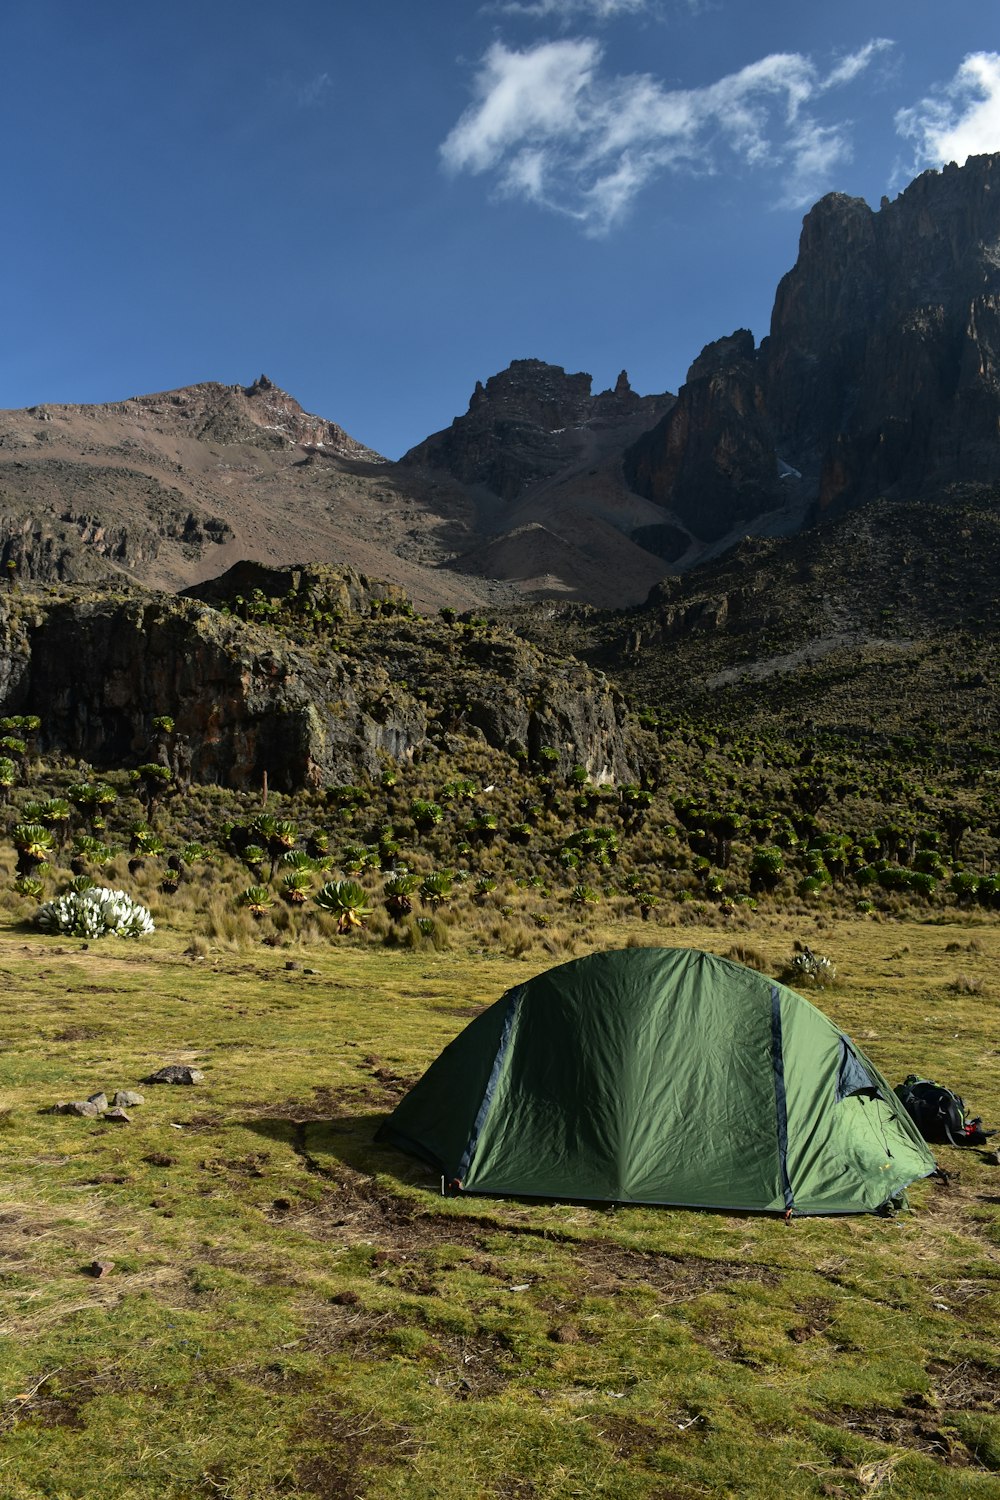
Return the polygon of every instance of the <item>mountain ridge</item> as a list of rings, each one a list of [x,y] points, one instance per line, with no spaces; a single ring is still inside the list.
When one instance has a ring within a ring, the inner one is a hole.
[[[0,565],[28,580],[180,589],[202,582],[244,558],[267,564],[336,563],[399,582],[420,609],[504,607],[521,598],[584,601],[603,608],[636,607],[660,580],[723,557],[745,535],[798,535],[822,518],[881,498],[941,500],[956,483],[990,486],[1000,472],[1000,153],[922,175],[879,209],[843,194],[828,194],[805,215],[797,260],[777,286],[769,334],[758,344],[745,328],[706,343],[677,394],[638,395],[623,371],[613,388],[594,394],[591,376],[527,357],[475,385],[466,412],[391,463],[327,419],[313,416],[264,375],[247,387],[210,382],[93,407],[41,406],[0,414]]]

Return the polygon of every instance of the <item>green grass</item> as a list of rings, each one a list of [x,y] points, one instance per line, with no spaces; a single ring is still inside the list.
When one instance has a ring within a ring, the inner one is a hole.
[[[0,972],[9,998],[0,1034],[0,1338],[0,1492],[12,1500],[226,1497],[406,1496],[659,1497],[795,1495],[995,1496],[1000,1480],[1000,1172],[975,1153],[940,1152],[942,1164],[961,1178],[912,1189],[913,1213],[898,1218],[782,1221],[657,1210],[443,1198],[420,1165],[372,1142],[377,1122],[471,1013],[544,963],[476,954],[392,951],[337,938],[294,956],[256,944],[185,956],[186,934],[167,929],[137,944],[46,939],[9,925],[0,934]],[[752,942],[777,969],[797,935],[832,956],[841,977],[818,1001],[894,1079],[910,1069],[938,1074],[987,1114],[997,1114],[1000,1068],[989,980],[1000,954],[997,928],[843,922],[820,932],[759,918]],[[149,1088],[129,1127],[43,1113],[54,1101],[130,1086],[167,1061],[191,1061],[206,1077],[196,1088]],[[733,934],[688,926],[679,932],[651,920],[642,940],[729,949]],[[954,990],[957,975],[981,981],[987,997]],[[596,927],[593,946],[622,942],[620,929]],[[88,1274],[93,1261],[114,1262],[103,1277]]]

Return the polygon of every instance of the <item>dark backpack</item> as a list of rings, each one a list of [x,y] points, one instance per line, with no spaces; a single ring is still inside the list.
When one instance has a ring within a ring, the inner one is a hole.
[[[967,1119],[963,1099],[948,1088],[911,1074],[894,1090],[925,1140],[933,1143],[959,1145],[982,1145],[987,1139],[987,1133],[981,1129],[981,1119]]]

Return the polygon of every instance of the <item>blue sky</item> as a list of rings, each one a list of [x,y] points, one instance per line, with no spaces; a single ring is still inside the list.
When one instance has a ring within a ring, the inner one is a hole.
[[[475,382],[526,356],[590,371],[602,389],[625,367],[639,392],[676,389],[703,344],[742,325],[765,334],[777,279],[794,263],[802,213],[825,190],[878,199],[898,192],[917,170],[1000,146],[1000,18],[985,0],[843,0],[832,6],[789,0],[313,0],[175,0],[169,8],[98,0],[34,0],[6,10],[0,69],[0,116],[5,144],[0,232],[0,407],[107,400],[207,380],[247,384],[263,371],[313,410],[393,458],[465,409]]]

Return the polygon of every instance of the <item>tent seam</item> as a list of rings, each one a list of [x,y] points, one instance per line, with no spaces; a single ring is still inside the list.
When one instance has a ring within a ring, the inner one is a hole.
[[[484,1094],[475,1118],[470,1136],[461,1156],[456,1176],[456,1185],[461,1188],[466,1178],[478,1145],[480,1135],[489,1113],[511,1037],[518,1004],[525,988],[522,984],[511,991],[496,1053]]]
[[[775,984],[771,989],[771,1015],[772,1059],[774,1076],[779,1162],[782,1192],[786,1209],[790,1213],[794,1208],[794,1199],[788,1173],[787,1153],[788,1147],[787,1097],[785,1084],[780,1004],[780,992]]]

